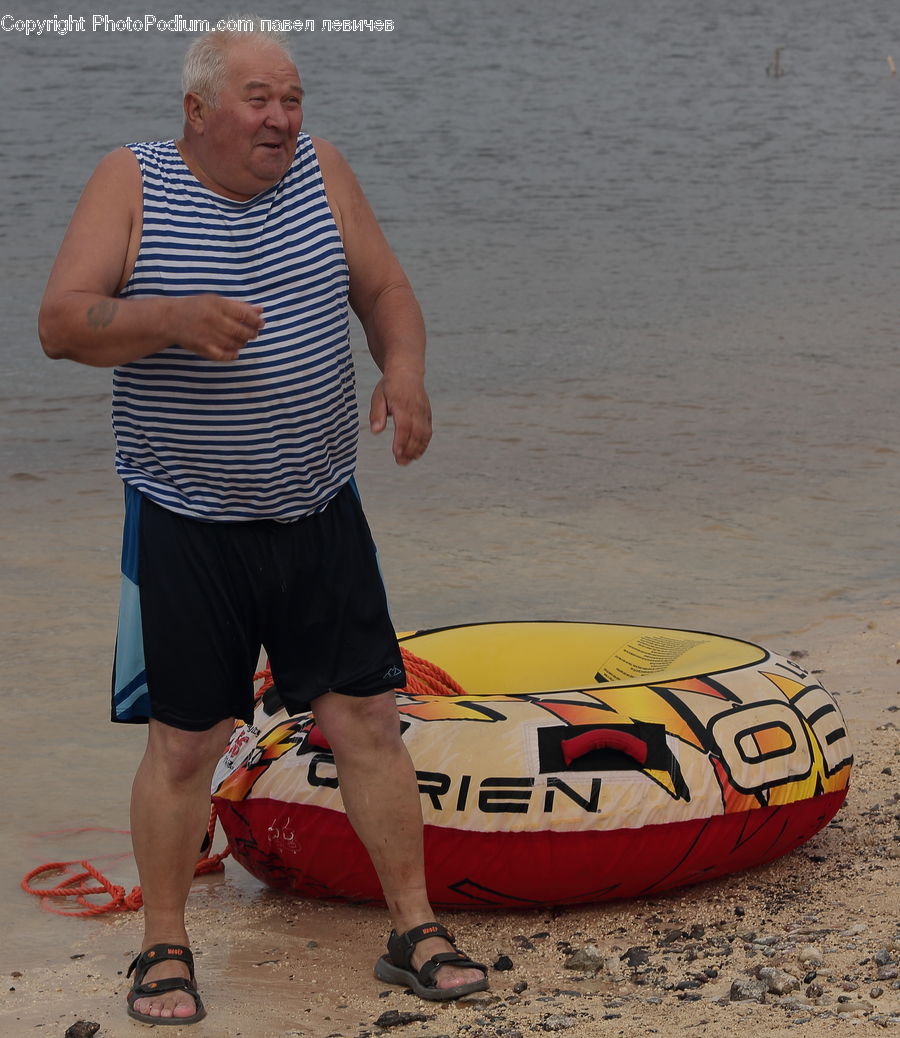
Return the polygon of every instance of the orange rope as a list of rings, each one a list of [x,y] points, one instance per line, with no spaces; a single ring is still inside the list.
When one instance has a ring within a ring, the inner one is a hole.
[[[397,691],[407,694],[422,696],[467,696],[467,692],[449,673],[434,663],[416,655],[401,645],[400,649],[407,675],[407,685]],[[268,662],[263,670],[254,675],[254,679],[262,682],[256,693],[257,700],[272,687],[274,683]]]
[[[135,886],[127,896],[123,887],[112,884],[87,861],[72,861],[45,864],[30,871],[22,881],[22,888],[25,892],[43,898],[43,908],[56,914],[71,916],[93,916],[114,911],[137,911],[143,904],[141,888]],[[31,880],[42,874],[56,872],[64,873],[72,865],[80,865],[84,871],[72,875],[52,888],[40,888],[31,886]],[[80,911],[68,911],[52,907],[47,899],[72,897],[85,908]],[[95,904],[87,900],[87,896],[107,894],[110,900],[104,904]],[[87,878],[95,879],[97,886],[81,884]]]
[[[76,917],[89,917],[117,911],[137,911],[144,905],[141,887],[136,885],[127,895],[123,887],[113,884],[87,860],[49,863],[39,866],[29,872],[21,882],[22,889],[27,893],[41,898],[44,909],[55,914]],[[195,877],[224,869],[223,861],[231,852],[227,845],[223,852],[213,855],[205,854],[197,863],[194,873]],[[52,888],[34,887],[31,882],[39,876],[50,873],[65,873],[72,866],[79,866],[84,870],[69,876]],[[50,903],[51,899],[74,898],[83,910],[66,910],[54,907]],[[208,834],[211,847],[216,823],[216,811],[214,805],[211,810]],[[98,904],[86,899],[99,895],[106,895],[110,900]],[[98,885],[90,885],[86,880],[93,880]]]
[[[266,691],[267,691],[275,684],[271,673],[270,664],[267,662],[264,669],[254,674],[253,680],[262,682],[255,693],[255,703],[258,703]]]
[[[408,683],[401,691],[407,694],[425,696],[433,695],[448,696],[464,696],[468,693],[449,673],[430,661],[417,656],[401,645],[401,653],[407,673]]]
[[[123,887],[113,884],[87,861],[69,861],[44,864],[30,871],[21,882],[22,889],[27,893],[41,898],[44,909],[56,914],[75,917],[89,917],[117,911],[137,911],[144,905],[141,887],[136,885],[127,895]],[[467,694],[451,675],[433,663],[415,655],[401,645],[401,653],[407,673],[408,684],[398,691],[408,694],[422,696],[463,696]],[[229,845],[222,852],[212,855],[205,853],[196,864],[194,877],[224,870],[223,860],[232,852]],[[68,876],[51,888],[36,887],[31,884],[38,876],[53,873],[65,873],[71,866],[79,866],[84,870]],[[254,680],[260,680],[261,684],[256,693],[257,701],[274,683],[268,663],[264,670],[254,675]],[[82,909],[68,911],[51,906],[50,901],[68,897],[75,899]],[[208,828],[209,848],[213,842],[217,818],[215,805],[212,806]],[[97,904],[86,899],[103,894],[109,898],[108,902]]]

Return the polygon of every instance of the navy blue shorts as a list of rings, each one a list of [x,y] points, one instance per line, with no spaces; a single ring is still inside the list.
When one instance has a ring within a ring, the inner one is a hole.
[[[265,520],[214,523],[184,517],[160,507],[131,487],[127,487],[122,563],[122,587],[113,681],[112,721],[138,723],[153,719],[180,729],[201,731],[229,718],[253,719],[253,680],[262,646],[268,655],[277,692],[291,714],[307,710],[313,699],[329,691],[355,696],[372,696],[404,686],[406,679],[369,528],[352,482],[343,488],[322,511],[289,523]]]

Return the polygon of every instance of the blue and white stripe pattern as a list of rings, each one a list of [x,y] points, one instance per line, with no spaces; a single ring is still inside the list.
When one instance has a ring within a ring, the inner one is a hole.
[[[232,364],[207,360],[175,344],[151,356],[115,368],[113,380],[113,425],[116,436],[116,469],[125,482],[170,511],[206,520],[233,521],[266,518],[288,521],[321,509],[351,476],[356,462],[358,418],[348,319],[349,276],[340,236],[328,204],[316,154],[308,134],[300,134],[292,167],[278,184],[246,202],[229,200],[202,186],[184,164],[173,141],[128,145],[138,158],[143,177],[144,217],[142,238],[134,272],[120,295],[124,298],[213,293],[264,306],[265,327]]]
[[[139,584],[139,560],[140,546],[139,533],[141,517],[141,495],[126,484],[125,489],[126,506],[121,561],[120,602],[112,681],[112,721],[141,722],[152,715],[145,660]]]

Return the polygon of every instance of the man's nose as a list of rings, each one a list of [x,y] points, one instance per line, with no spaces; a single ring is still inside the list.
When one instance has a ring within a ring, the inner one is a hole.
[[[266,119],[266,124],[273,128],[283,130],[287,128],[289,124],[288,115],[282,105],[276,103],[269,106]]]

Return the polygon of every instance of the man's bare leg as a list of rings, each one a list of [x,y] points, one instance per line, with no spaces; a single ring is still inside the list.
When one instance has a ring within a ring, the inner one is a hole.
[[[150,720],[146,751],[133,782],[131,809],[132,841],[143,893],[145,930],[142,950],[161,943],[189,945],[185,925],[185,907],[203,837],[209,821],[211,777],[233,728],[233,721],[227,720],[206,731],[193,732],[181,730]],[[154,997],[137,999],[133,1006],[138,1012],[151,1016],[170,1017],[192,1016],[196,1008],[194,998],[187,992],[175,991]],[[168,960],[148,970],[145,981],[190,975],[186,965]]]
[[[380,880],[394,929],[400,934],[435,918],[427,896],[424,869],[422,812],[414,767],[401,736],[395,698],[392,693],[361,699],[329,692],[311,704],[318,724],[334,754],[345,811],[355,831],[367,849]],[[450,988],[482,979],[482,971],[442,965],[435,977],[437,988]],[[433,938],[416,944],[411,961],[416,970],[435,954],[454,950],[443,938]]]

